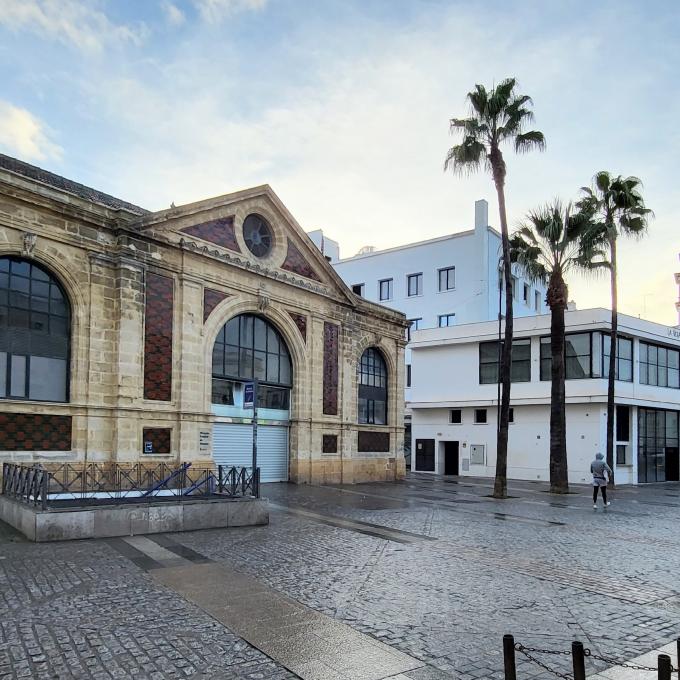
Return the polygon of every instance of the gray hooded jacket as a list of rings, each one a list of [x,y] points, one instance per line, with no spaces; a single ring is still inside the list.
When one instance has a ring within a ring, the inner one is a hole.
[[[591,464],[590,469],[593,476],[593,484],[602,486],[606,485],[607,481],[605,477],[605,472],[606,470],[611,477],[612,471],[608,464],[605,462],[603,453],[597,453],[595,459]]]

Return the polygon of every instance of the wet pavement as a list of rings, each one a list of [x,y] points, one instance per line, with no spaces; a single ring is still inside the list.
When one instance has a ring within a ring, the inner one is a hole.
[[[325,666],[322,652],[314,651],[312,665],[300,631],[286,643],[287,606],[306,613],[318,628],[327,622],[369,658],[376,649],[406,663],[392,678],[419,680],[502,678],[501,638],[508,632],[525,645],[546,650],[566,650],[576,638],[597,654],[624,660],[644,654],[680,636],[680,486],[674,484],[614,490],[610,508],[593,510],[589,487],[563,497],[549,495],[544,484],[510,482],[511,500],[492,500],[490,480],[412,475],[403,483],[332,487],[263,485],[263,493],[273,504],[269,527],[203,531],[161,536],[34,545],[20,540],[14,532],[0,526],[0,678],[267,678],[324,677],[319,668],[330,668],[342,677],[361,678],[355,656],[348,654],[344,675],[333,644],[327,649],[334,662]],[[216,606],[243,596],[244,582],[256,592],[270,594],[253,600],[262,610]],[[555,678],[553,674],[519,657],[518,678]],[[544,655],[538,658],[559,672],[571,671],[568,656]],[[283,616],[268,627],[267,601]],[[604,670],[608,664],[588,661],[590,674]]]

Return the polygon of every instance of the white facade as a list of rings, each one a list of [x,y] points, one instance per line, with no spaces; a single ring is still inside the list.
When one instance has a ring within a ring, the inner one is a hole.
[[[437,328],[442,325],[456,325],[493,320],[497,320],[499,307],[498,270],[501,253],[501,238],[499,233],[488,225],[488,203],[484,200],[475,201],[475,224],[474,229],[384,250],[365,248],[357,256],[336,260],[333,256],[330,261],[337,272],[345,282],[364,298],[402,312],[413,322],[413,329]],[[519,271],[515,271],[515,303],[513,307],[515,318],[547,312],[545,285],[526,282]],[[328,241],[318,229],[308,234],[322,251]],[[406,350],[406,365],[412,364],[409,345]],[[419,282],[411,278],[411,288],[409,292],[409,277],[420,275]],[[410,400],[407,372],[406,402]],[[502,300],[501,309],[504,314],[505,306]]]
[[[410,407],[412,415],[412,468],[444,474],[449,456],[449,471],[463,475],[491,476],[495,475],[498,389],[496,381],[481,384],[495,371],[492,364],[480,369],[480,362],[493,357],[493,345],[486,345],[486,359],[481,359],[480,344],[498,340],[498,325],[488,322],[415,332],[411,343],[413,368]],[[618,375],[627,379],[616,381],[616,401],[621,422],[617,432],[617,484],[677,479],[680,396],[680,330],[623,315],[619,315],[619,334],[631,360],[621,358]],[[603,350],[611,313],[603,308],[566,312],[566,323],[570,368],[580,377],[565,381],[569,478],[572,483],[590,482],[589,466],[596,453],[606,451],[606,418],[607,380],[602,369],[608,365]],[[549,359],[541,371],[541,338],[550,338],[550,315],[520,318],[515,321],[514,342],[524,340],[528,345],[526,362],[517,369],[529,380],[512,383],[511,401],[514,422],[510,424],[508,452],[508,478],[532,480],[549,480],[549,430],[550,396]],[[581,377],[586,371],[596,377]]]

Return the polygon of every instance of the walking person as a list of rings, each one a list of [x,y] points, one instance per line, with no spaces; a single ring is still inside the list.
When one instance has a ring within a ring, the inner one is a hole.
[[[607,486],[612,470],[606,462],[602,453],[597,453],[595,459],[591,464],[591,472],[593,476],[593,507],[597,509],[597,504],[598,488],[601,492],[604,507],[611,505],[607,500]]]

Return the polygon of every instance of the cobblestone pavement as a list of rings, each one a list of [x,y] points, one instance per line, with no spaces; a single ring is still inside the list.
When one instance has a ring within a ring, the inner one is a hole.
[[[269,527],[205,531],[172,535],[173,540],[216,562],[224,562],[299,602],[370,635],[428,664],[406,676],[420,680],[502,678],[501,637],[509,631],[524,645],[546,649],[568,649],[572,639],[579,639],[594,652],[623,659],[637,656],[680,636],[680,487],[676,484],[616,490],[610,509],[593,511],[588,487],[565,497],[550,496],[540,483],[510,483],[511,500],[489,499],[490,483],[484,480],[411,476],[404,483],[333,487],[264,486],[264,495],[276,504]],[[0,530],[0,678],[295,678],[178,594],[161,586],[104,540],[35,545],[20,541],[11,532]],[[519,658],[520,679],[556,677]],[[543,662],[563,672],[569,670],[569,657],[542,656]],[[589,673],[606,667],[591,662]]]

